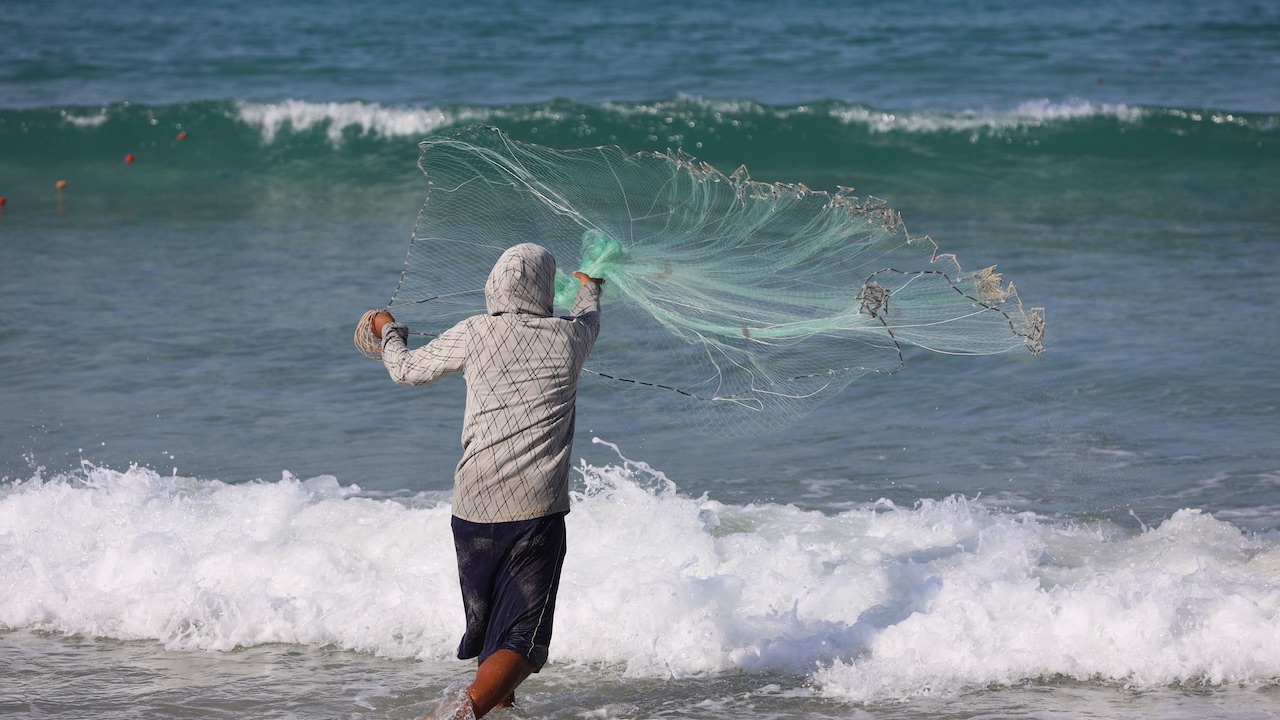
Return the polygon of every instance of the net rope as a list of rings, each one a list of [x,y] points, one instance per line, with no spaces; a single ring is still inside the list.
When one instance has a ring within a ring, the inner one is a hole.
[[[381,310],[373,309],[365,312],[357,324],[354,335],[354,343],[357,349],[367,358],[371,360],[381,360],[381,340],[373,334],[372,319]]]
[[[415,334],[431,337],[468,316],[485,312],[483,285],[490,268],[504,250],[522,241],[543,244],[557,257],[556,307],[566,313],[577,290],[576,269],[607,280],[603,330],[586,370],[623,395],[629,404],[657,413],[678,425],[709,435],[751,435],[790,424],[864,374],[899,372],[906,344],[943,354],[997,354],[1020,348],[1040,354],[1045,328],[1043,308],[1024,310],[1014,286],[991,268],[969,273],[927,237],[910,237],[897,213],[875,198],[859,199],[847,188],[831,194],[796,184],[755,182],[743,167],[728,176],[680,151],[628,154],[614,146],[561,150],[515,141],[494,127],[474,126],[453,134],[429,138],[421,144],[420,167],[427,176],[428,190],[389,310]],[[378,341],[371,334],[372,310],[357,327],[356,343],[367,356],[377,358]]]

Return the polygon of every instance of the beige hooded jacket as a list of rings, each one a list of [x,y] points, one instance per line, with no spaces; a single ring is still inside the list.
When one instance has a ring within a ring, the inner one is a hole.
[[[463,455],[456,469],[452,513],[471,522],[491,523],[530,519],[569,510],[568,480],[575,423],[575,406],[578,377],[600,331],[600,286],[586,282],[577,293],[571,317],[554,317],[553,312],[555,261],[548,250],[531,242],[508,249],[494,265],[485,287],[488,314],[469,317],[417,350],[407,350],[407,327],[389,322],[383,329],[382,359],[395,383],[406,385],[429,385],[452,373],[462,372],[466,382],[466,406],[462,435]]]

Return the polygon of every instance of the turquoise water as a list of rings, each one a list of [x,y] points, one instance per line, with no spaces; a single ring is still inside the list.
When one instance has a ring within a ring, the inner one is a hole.
[[[424,390],[398,388],[349,344],[359,314],[389,300],[427,187],[415,163],[420,139],[482,121],[521,139],[563,148],[616,144],[631,152],[681,149],[727,173],[744,164],[753,178],[879,197],[968,269],[993,265],[1049,318],[1045,354],[966,358],[911,352],[900,374],[862,379],[795,426],[747,440],[702,438],[630,408],[589,377],[581,389],[570,559],[550,668],[528,684],[522,717],[1016,717],[1048,715],[1277,717],[1280,671],[1280,383],[1274,374],[1280,298],[1279,12],[1261,3],[1078,4],[1033,12],[988,2],[857,7],[821,2],[785,11],[757,2],[600,6],[542,1],[425,10],[414,5],[232,4],[180,8],[139,2],[101,9],[19,2],[0,27],[0,562],[0,709],[14,716],[418,717],[469,666],[451,658],[461,621],[446,520],[463,403],[460,380]]]

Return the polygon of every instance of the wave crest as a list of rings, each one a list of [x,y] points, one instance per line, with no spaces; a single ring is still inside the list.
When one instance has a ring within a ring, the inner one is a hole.
[[[569,526],[573,544],[560,595],[552,661],[653,678],[775,670],[809,677],[824,696],[870,703],[1055,677],[1110,681],[1148,689],[1175,683],[1262,685],[1280,680],[1280,592],[1280,537],[1251,535],[1197,510],[1182,511],[1136,535],[1105,524],[1063,524],[1029,513],[1008,513],[962,497],[925,500],[908,509],[884,500],[834,515],[771,503],[735,505],[684,495],[661,471],[620,456],[617,464],[579,466]],[[0,627],[158,641],[171,648],[224,650],[270,643],[326,645],[396,657],[449,658],[462,628],[446,502],[439,496],[380,497],[325,477],[234,485],[170,476],[135,467],[124,472],[89,467],[77,474],[0,485],[0,557],[8,590],[0,591]]]

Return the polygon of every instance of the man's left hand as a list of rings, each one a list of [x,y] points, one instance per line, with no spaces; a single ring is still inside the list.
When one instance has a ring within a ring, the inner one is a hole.
[[[371,328],[375,337],[381,339],[383,326],[388,323],[394,322],[393,316],[389,313],[385,311],[380,311],[372,317]]]

